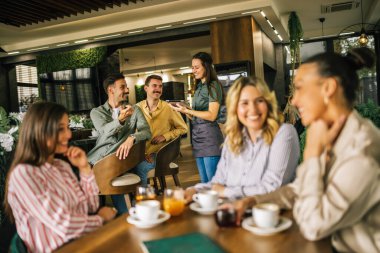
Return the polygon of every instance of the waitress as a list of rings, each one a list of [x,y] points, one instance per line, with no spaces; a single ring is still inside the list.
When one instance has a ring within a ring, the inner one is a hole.
[[[205,183],[211,180],[215,173],[221,154],[221,145],[224,141],[222,133],[217,122],[221,105],[222,105],[224,99],[222,86],[218,80],[217,76],[212,64],[213,61],[211,56],[207,53],[203,52],[199,52],[192,57],[192,71],[198,83],[196,89],[192,108],[188,108],[178,103],[172,108],[175,110],[185,114],[189,118],[192,120],[192,135],[193,153],[195,157],[202,183]]]

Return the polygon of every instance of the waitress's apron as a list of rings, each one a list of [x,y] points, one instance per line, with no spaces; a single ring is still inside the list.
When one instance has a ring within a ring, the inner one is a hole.
[[[194,157],[221,156],[221,145],[224,140],[222,133],[217,122],[216,121],[212,122],[195,117],[192,121],[192,135],[193,153]]]

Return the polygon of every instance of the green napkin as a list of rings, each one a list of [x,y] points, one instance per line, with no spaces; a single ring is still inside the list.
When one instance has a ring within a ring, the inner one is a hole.
[[[179,236],[160,239],[156,240],[148,241],[143,241],[143,247],[145,252],[154,253],[216,253],[225,253],[225,251],[215,242],[205,235],[200,233],[192,233]]]

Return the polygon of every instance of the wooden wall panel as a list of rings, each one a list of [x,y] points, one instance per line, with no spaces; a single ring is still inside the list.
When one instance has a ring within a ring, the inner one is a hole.
[[[249,60],[252,64],[252,73],[256,73],[260,76],[263,76],[263,55],[261,31],[259,27],[251,16],[212,22],[210,27],[212,56],[215,64],[232,62],[237,61],[242,61]]]

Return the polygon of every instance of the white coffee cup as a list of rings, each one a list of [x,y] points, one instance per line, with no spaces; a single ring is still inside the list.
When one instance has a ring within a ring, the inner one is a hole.
[[[156,200],[147,200],[145,201],[141,201],[137,203],[135,207],[133,207],[129,210],[129,214],[134,217],[138,218],[140,221],[145,222],[154,221],[158,219],[160,207],[160,202]]]
[[[264,228],[271,228],[277,226],[279,221],[279,215],[280,209],[278,205],[277,204],[269,203],[261,203],[263,204],[258,204],[253,207],[252,210],[253,219],[256,225],[256,226]]]
[[[209,191],[205,191],[194,194],[192,198],[193,198],[193,200],[199,204],[201,208],[206,209],[216,209],[218,205],[218,194],[216,191],[210,190]]]

